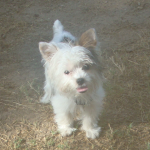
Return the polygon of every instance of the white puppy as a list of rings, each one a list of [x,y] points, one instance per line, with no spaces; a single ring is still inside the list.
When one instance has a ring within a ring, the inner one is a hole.
[[[45,94],[41,100],[42,103],[51,103],[54,109],[55,116],[55,120],[58,126],[58,130],[59,130],[62,136],[70,135],[75,129],[73,127],[73,121],[76,114],[80,114],[80,118],[82,119],[82,129],[86,132],[86,136],[93,139],[99,136],[100,129],[97,125],[98,118],[102,107],[102,101],[105,94],[103,88],[102,66],[99,55],[101,50],[98,47],[96,34],[94,29],[90,29],[85,32],[81,36],[78,40],[72,35],[68,32],[64,30],[62,25],[60,21],[56,20],[54,23],[53,28],[54,35],[52,41],[48,43],[44,42],[40,42],[39,45],[40,52],[42,55],[44,61],[45,73],[45,77],[46,79],[44,88]]]

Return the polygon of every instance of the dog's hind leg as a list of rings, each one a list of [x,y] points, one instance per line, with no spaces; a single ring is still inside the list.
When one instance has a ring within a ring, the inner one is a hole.
[[[50,103],[50,99],[52,94],[52,89],[49,83],[47,82],[45,82],[44,90],[45,94],[44,95],[40,101],[42,103],[46,103],[44,104],[49,103]]]

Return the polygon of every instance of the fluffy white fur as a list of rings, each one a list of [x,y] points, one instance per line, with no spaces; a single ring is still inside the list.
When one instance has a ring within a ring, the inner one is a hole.
[[[97,46],[95,30],[91,29],[84,33],[78,41],[76,39],[72,34],[64,30],[62,25],[60,21],[56,20],[54,23],[53,28],[54,35],[52,41],[48,43],[44,42],[39,42],[39,48],[42,55],[44,61],[45,73],[45,77],[46,79],[44,88],[45,94],[41,100],[42,103],[51,103],[54,109],[55,116],[55,120],[58,126],[58,130],[59,130],[62,136],[70,135],[76,129],[73,126],[73,121],[76,114],[79,114],[82,121],[82,129],[86,132],[86,136],[93,139],[99,136],[100,129],[97,125],[98,118],[102,107],[102,101],[105,94],[102,85],[103,82],[101,70],[101,64],[98,57],[99,51]]]

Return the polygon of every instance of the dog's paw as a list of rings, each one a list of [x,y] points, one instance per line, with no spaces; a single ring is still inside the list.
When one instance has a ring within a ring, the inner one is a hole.
[[[72,134],[72,132],[76,131],[76,129],[74,128],[68,127],[64,127],[66,128],[59,128],[59,130],[62,136],[65,137],[63,136],[68,136]]]
[[[50,100],[45,98],[44,96],[40,101],[40,103],[44,103],[45,104],[50,103]]]
[[[99,127],[95,128],[94,128],[86,130],[86,136],[89,138],[95,139],[95,138],[99,137],[99,132],[100,134],[101,128]]]

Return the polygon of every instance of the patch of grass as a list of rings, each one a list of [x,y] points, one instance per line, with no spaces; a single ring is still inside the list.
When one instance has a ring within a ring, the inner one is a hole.
[[[127,135],[130,135],[130,132],[133,125],[133,123],[129,124],[129,125],[127,129]]]
[[[150,150],[150,142],[147,142],[146,145],[147,145],[147,149],[145,150]]]
[[[30,139],[30,142],[32,146],[36,146],[37,145],[36,140],[32,139],[31,141]]]
[[[14,149],[21,149],[22,148],[22,144],[23,144],[27,141],[24,139],[19,138],[14,141],[14,146],[13,144]]]
[[[46,142],[47,147],[49,148],[55,146],[55,142],[54,139],[50,138],[52,139],[47,139]]]
[[[57,131],[51,131],[52,136],[60,132]]]
[[[59,144],[56,146],[60,149],[70,149],[70,147],[68,143],[68,142],[65,141],[64,143],[60,144]]]

